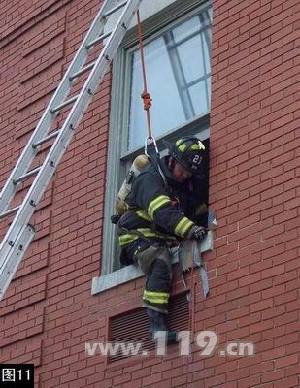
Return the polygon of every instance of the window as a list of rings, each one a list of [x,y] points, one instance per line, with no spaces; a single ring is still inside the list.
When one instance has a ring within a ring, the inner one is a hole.
[[[209,3],[205,2],[199,6],[199,0],[184,1],[178,0],[156,15],[146,20],[143,26],[148,84],[148,88],[153,99],[151,111],[153,132],[159,148],[164,153],[162,139],[173,141],[180,136],[197,135],[202,141],[208,141],[209,135],[209,120],[211,88],[210,84],[211,67],[210,62],[212,11]],[[113,74],[111,129],[109,140],[107,183],[105,203],[105,213],[103,247],[101,270],[102,275],[110,274],[119,269],[118,258],[118,248],[116,242],[114,226],[109,220],[114,211],[116,195],[127,170],[135,156],[143,152],[143,148],[147,132],[146,119],[140,95],[143,89],[140,53],[138,49],[136,32],[130,32],[114,63]]]
[[[145,58],[149,88],[153,101],[151,112],[153,119],[152,123],[156,138],[194,118],[208,113],[210,109],[210,48],[211,44],[210,27],[211,26],[209,8],[165,31],[145,45]],[[136,49],[129,54],[131,78],[130,109],[129,118],[128,152],[144,145],[145,133],[141,129],[146,127],[145,113],[142,107],[140,95],[143,89],[140,50]]]

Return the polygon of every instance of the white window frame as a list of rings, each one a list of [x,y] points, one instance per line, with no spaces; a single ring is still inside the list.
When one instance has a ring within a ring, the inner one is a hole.
[[[128,152],[122,138],[126,138],[128,129],[124,130],[128,122],[130,85],[129,56],[137,42],[136,29],[131,29],[124,39],[122,45],[119,49],[113,63],[110,127],[109,137],[106,186],[103,235],[101,269],[101,275],[92,279],[92,295],[143,275],[142,271],[133,265],[113,271],[116,258],[116,247],[115,232],[115,226],[111,222],[110,217],[114,212],[116,195],[120,185],[120,177],[125,175],[125,166],[122,172],[119,168],[120,160],[128,155],[137,155],[141,148]],[[142,20],[146,19],[143,24],[143,29],[146,44],[149,35],[151,40],[159,36],[164,29],[169,29],[172,24],[176,24],[190,15],[197,13],[211,5],[210,1],[201,1],[199,6],[199,0],[192,0],[188,2],[181,0],[151,0],[152,4],[157,4],[161,12],[157,13],[157,8],[152,7],[145,12],[141,9]],[[173,129],[162,137],[172,141],[178,132],[183,136],[185,131],[201,127],[201,131],[198,135],[201,140],[209,139],[209,120],[210,114],[194,118],[180,127]],[[213,241],[211,231],[201,246],[201,251],[211,250]],[[174,263],[179,260],[174,256]],[[145,127],[145,139],[147,134]],[[164,4],[165,9],[161,11]]]

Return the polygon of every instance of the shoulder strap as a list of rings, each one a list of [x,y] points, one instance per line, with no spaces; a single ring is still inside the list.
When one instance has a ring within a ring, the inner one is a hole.
[[[146,137],[145,148],[145,154],[149,157],[152,164],[157,170],[163,181],[166,188],[168,187],[167,179],[166,178],[160,166],[160,157],[155,140],[153,137],[148,137],[147,139]]]

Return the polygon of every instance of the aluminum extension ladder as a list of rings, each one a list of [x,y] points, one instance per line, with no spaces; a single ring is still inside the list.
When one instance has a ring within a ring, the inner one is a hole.
[[[6,290],[10,283],[27,248],[33,239],[35,234],[34,227],[28,223],[45,191],[58,164],[74,134],[74,131],[81,119],[115,55],[133,16],[139,7],[142,0],[134,0],[120,1],[111,8],[112,0],[106,0],[93,21],[82,43],[68,69],[59,84],[36,128],[20,156],[15,167],[2,190],[0,196],[0,218],[10,215],[15,214],[13,221],[7,231],[5,236],[0,245],[0,300],[2,299]],[[33,176],[35,178],[20,206],[7,210],[16,194],[19,183]],[[42,165],[39,167],[29,171],[30,166],[37,154],[40,146],[55,139]],[[51,126],[59,112],[67,106],[71,109],[60,129],[51,130]],[[87,72],[88,76],[79,94],[67,98],[75,81]],[[119,11],[120,16],[111,33],[103,30],[109,16]],[[89,50],[99,43],[103,45],[96,60],[91,63],[86,63],[88,58]]]

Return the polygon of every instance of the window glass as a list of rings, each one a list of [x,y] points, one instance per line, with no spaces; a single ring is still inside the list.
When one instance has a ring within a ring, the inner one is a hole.
[[[206,88],[205,81],[202,81],[195,84],[189,88],[189,92],[193,106],[194,111],[198,114],[204,114],[208,112],[209,110],[207,98]]]
[[[192,53],[196,53],[202,56],[202,53],[200,52],[201,44],[201,36],[197,35],[196,36],[186,41],[178,46],[178,51],[180,62],[184,64],[183,69],[183,73],[186,83],[192,82],[196,80],[201,77],[205,76],[206,72],[204,65],[205,61],[202,60],[198,61],[192,61],[190,60]]]
[[[194,117],[208,113],[210,109],[210,76],[211,68],[210,64],[211,24],[209,11],[205,11],[190,18],[164,33],[144,46],[148,86],[153,101],[151,109],[153,135],[157,138],[167,132],[183,124]],[[131,53],[131,86],[129,116],[129,128],[127,150],[131,151],[143,145],[147,132],[146,116],[143,107],[141,96],[143,89],[142,71],[140,53],[138,49]]]

